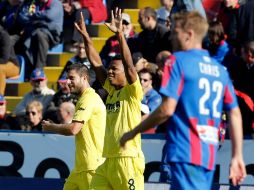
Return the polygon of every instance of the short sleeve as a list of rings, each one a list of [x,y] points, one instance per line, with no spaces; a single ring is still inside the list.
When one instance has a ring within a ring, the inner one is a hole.
[[[161,88],[160,89],[160,93],[164,95],[165,96],[173,98],[177,100],[178,100],[182,92],[183,87],[184,75],[179,62],[177,60],[175,56],[173,55],[172,55],[166,60],[164,68],[164,72],[162,80]]]

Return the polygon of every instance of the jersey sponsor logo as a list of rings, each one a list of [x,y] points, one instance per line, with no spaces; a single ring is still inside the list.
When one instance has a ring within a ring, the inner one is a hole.
[[[218,143],[218,129],[216,127],[207,125],[197,125],[197,131],[200,138],[203,142],[210,144],[217,145]]]
[[[112,113],[119,112],[120,108],[120,101],[118,101],[114,103],[107,103],[106,105],[106,109],[108,113]]]
[[[204,74],[212,76],[219,77],[220,75],[219,69],[218,66],[205,63],[200,62],[199,64],[199,68],[201,73]]]

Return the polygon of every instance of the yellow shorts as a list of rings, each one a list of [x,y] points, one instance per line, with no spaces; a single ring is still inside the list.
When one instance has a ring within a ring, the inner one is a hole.
[[[66,180],[64,186],[64,190],[88,190],[90,184],[93,176],[95,175],[95,171],[93,170],[88,170],[90,171],[86,171],[77,173],[72,171],[68,178]]]
[[[144,158],[120,157],[117,158],[107,158],[105,162],[100,166],[97,168],[95,176],[92,179],[91,184],[89,189],[92,190],[144,190],[144,176],[143,176],[145,165]]]

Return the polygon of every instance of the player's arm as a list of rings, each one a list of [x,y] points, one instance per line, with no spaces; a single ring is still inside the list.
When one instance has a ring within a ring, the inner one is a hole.
[[[86,29],[82,12],[80,14],[80,19],[78,23],[75,23],[75,26],[82,36],[84,41],[85,49],[87,56],[94,69],[96,73],[96,76],[101,83],[103,85],[107,77],[107,73],[106,70],[103,65],[100,57],[94,46],[92,41]]]
[[[172,116],[175,110],[177,103],[177,102],[175,99],[167,97],[164,97],[162,102],[160,106],[153,112],[143,121],[135,128],[132,130],[124,134],[120,140],[120,145],[124,147],[126,142],[134,138],[136,135],[145,131],[166,121],[170,116]]]
[[[76,135],[81,129],[84,124],[80,122],[77,122],[73,121],[72,123],[68,124],[59,124],[51,123],[48,121],[43,120],[42,123],[42,130],[45,132],[51,132],[63,135],[69,136]]]
[[[121,54],[122,58],[122,61],[124,66],[125,74],[129,84],[130,84],[134,83],[137,79],[137,73],[134,65],[133,64],[132,57],[128,46],[123,32],[122,21],[122,16],[121,9],[116,8],[115,12],[115,16],[112,10],[111,13],[112,18],[111,23],[105,23],[108,28],[117,35],[120,47]]]
[[[244,164],[242,152],[243,137],[241,113],[240,112],[239,107],[236,107],[228,112],[229,120],[230,135],[232,143],[232,158],[230,166],[230,175],[229,177],[232,181],[233,185],[237,185],[241,183],[243,181],[246,176],[245,164]]]

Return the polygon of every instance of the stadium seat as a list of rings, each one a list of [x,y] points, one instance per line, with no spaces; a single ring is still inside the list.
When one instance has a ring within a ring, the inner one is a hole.
[[[24,82],[25,76],[25,62],[24,58],[20,55],[17,55],[17,58],[19,62],[20,66],[20,71],[19,75],[6,79],[6,83],[20,83]]]
[[[63,44],[61,43],[57,45],[48,50],[48,53],[62,53],[63,51]]]

